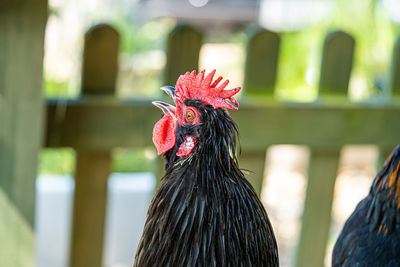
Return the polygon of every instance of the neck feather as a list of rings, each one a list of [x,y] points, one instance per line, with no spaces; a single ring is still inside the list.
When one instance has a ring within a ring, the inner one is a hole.
[[[400,158],[400,146],[397,146],[396,148],[388,158],[385,163],[381,171],[377,175],[374,180],[370,193],[372,200],[367,217],[370,222],[372,229],[377,229],[385,234],[392,231],[395,225],[400,225]]]

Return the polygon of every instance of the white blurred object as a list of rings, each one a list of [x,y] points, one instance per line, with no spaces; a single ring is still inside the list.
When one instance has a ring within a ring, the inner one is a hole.
[[[144,225],[146,211],[152,196],[155,185],[155,179],[152,173],[144,173],[124,174],[116,173],[111,175],[108,185],[107,211],[104,238],[104,266],[131,266],[134,256]],[[37,179],[36,188],[36,241],[37,267],[68,267],[68,262],[73,200],[74,181],[71,176],[53,176],[42,175]]]
[[[400,22],[400,2],[397,0],[382,0],[382,3],[385,10],[390,18],[394,23],[399,24]]]
[[[299,30],[307,26],[318,23],[332,16],[334,6],[334,2],[330,0],[321,1],[323,0],[262,0],[259,11],[259,23],[266,28],[275,31],[292,31]]]
[[[113,266],[117,264],[122,266],[126,264],[130,266],[133,265],[134,255],[143,230],[147,208],[151,200],[156,183],[154,175],[150,173],[120,174],[115,174],[112,175],[108,185],[108,190],[107,215],[105,228],[104,259],[105,266]]]
[[[35,227],[37,266],[44,267],[66,267],[68,263],[72,207],[73,199],[74,181],[72,177],[65,175],[55,176],[41,175],[36,182],[36,210]]]
[[[222,28],[226,29],[236,24],[245,24],[256,21],[260,0],[215,0],[211,1],[207,0],[171,0],[167,1],[163,0],[144,0],[140,2],[140,10],[138,13],[140,21],[144,22],[159,17],[175,17],[179,22],[183,22],[193,24],[207,31],[214,30],[213,28],[224,25]]]
[[[308,164],[309,150],[305,146],[285,145],[275,145],[268,148],[264,184],[262,194],[262,199],[267,211],[274,229],[278,244],[280,267],[295,266],[295,261],[296,245],[298,240],[301,226],[301,219],[306,188],[306,171]]]
[[[189,0],[189,3],[195,7],[201,7],[205,6],[208,2],[208,0]]]

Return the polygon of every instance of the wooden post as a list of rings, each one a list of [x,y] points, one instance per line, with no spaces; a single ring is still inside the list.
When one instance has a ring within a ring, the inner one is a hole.
[[[244,90],[246,98],[254,96],[257,97],[264,96],[273,97],[277,76],[278,61],[280,40],[278,34],[266,30],[258,26],[252,26],[247,29],[248,34],[247,53],[245,69]],[[243,151],[239,158],[240,167],[249,171],[250,171],[246,176],[255,189],[258,195],[261,195],[264,178],[264,172],[266,157],[266,153],[267,147],[260,147],[260,150],[243,150]]]
[[[339,150],[333,151],[331,150],[327,151],[315,149],[311,151],[309,173],[308,182],[302,220],[302,225],[299,244],[297,252],[296,266],[307,267],[319,267],[324,266],[324,262],[327,242],[329,234],[331,218],[331,210],[340,152]]]
[[[102,266],[102,259],[104,228],[106,209],[107,183],[108,178],[111,172],[111,150],[90,150],[77,148],[77,161],[75,177],[75,188],[70,260],[70,266],[74,267],[89,266],[98,267]],[[82,82],[82,95],[85,97],[90,97],[94,98],[98,95],[113,97],[115,89],[115,85],[118,69],[119,35],[116,30],[109,26],[105,25],[99,25],[90,29],[85,36],[83,67]]]
[[[326,149],[320,149],[311,148],[310,167],[307,188],[307,193],[304,205],[301,234],[297,252],[296,266],[301,267],[319,267],[324,265],[325,255],[331,220],[331,210],[340,152],[341,147]],[[338,31],[328,34],[325,40],[324,44],[319,87],[319,91],[322,98],[326,99],[332,96],[338,96],[342,101],[346,100],[352,65],[354,50],[354,39],[346,33]]]
[[[347,93],[351,73],[353,58],[355,42],[353,37],[346,33],[341,31],[329,33],[327,36],[324,43],[320,77],[319,90],[323,97],[333,95],[345,96]]]
[[[35,208],[35,181],[37,173],[38,158],[41,146],[43,119],[42,68],[45,26],[47,17],[47,0],[32,1],[28,0],[19,1],[0,1],[0,8],[0,161],[0,266],[15,267],[29,267],[35,265],[34,235],[33,231]]]
[[[78,150],[75,177],[74,213],[73,224],[71,254],[71,259],[70,266],[102,266],[103,237],[104,233],[104,226],[106,210],[106,205],[107,183],[109,175],[111,171],[110,165],[111,159],[110,151],[84,151]]]
[[[393,95],[400,95],[400,37],[399,35],[393,47],[392,61],[390,73],[389,89]]]
[[[249,35],[247,46],[247,52],[245,70],[244,88],[247,96],[256,95],[264,95],[272,96],[274,93],[275,85],[277,78],[278,62],[279,54],[280,38],[277,33],[271,32],[259,27],[252,27],[248,29]]]
[[[203,40],[202,33],[190,26],[186,25],[179,25],[175,27],[168,37],[167,48],[167,60],[165,70],[164,86],[165,85],[175,86],[177,80],[180,75],[193,70],[198,70],[199,55]]]

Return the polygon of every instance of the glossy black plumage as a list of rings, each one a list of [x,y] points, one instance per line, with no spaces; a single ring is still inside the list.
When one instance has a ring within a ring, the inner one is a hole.
[[[376,177],[371,187],[369,195],[360,202],[353,213],[346,222],[340,235],[335,245],[332,257],[332,266],[379,266],[391,267],[400,266],[400,185],[399,176],[400,154],[400,146],[398,146],[387,160],[383,168]]]
[[[165,153],[166,167],[166,173],[159,188],[150,205],[143,234],[137,250],[134,267],[158,266],[272,266],[278,266],[278,251],[273,231],[266,212],[252,187],[246,179],[239,168],[235,154],[236,147],[237,127],[224,109],[215,109],[211,106],[206,106],[196,100],[186,100],[185,105],[197,107],[201,114],[201,124],[183,127],[178,126],[177,133],[177,141],[174,148]],[[185,158],[181,159],[175,155],[179,146],[183,141],[185,133],[199,138],[198,144],[193,152]]]

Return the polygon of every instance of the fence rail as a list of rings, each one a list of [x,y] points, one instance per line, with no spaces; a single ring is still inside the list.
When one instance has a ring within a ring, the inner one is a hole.
[[[273,144],[298,144],[310,146],[311,154],[307,189],[302,220],[302,226],[297,253],[296,266],[323,266],[331,218],[331,209],[341,147],[347,144],[374,144],[379,146],[384,153],[399,142],[398,133],[400,129],[400,103],[395,97],[375,103],[354,103],[346,98],[352,66],[355,43],[351,36],[341,31],[329,33],[324,41],[319,88],[319,99],[312,103],[287,103],[276,100],[272,97],[277,77],[280,40],[279,35],[254,26],[249,32],[245,71],[244,94],[239,112],[230,113],[240,128],[243,153],[240,158],[241,167],[255,170],[257,174],[251,174],[249,178],[259,194],[261,190],[266,149]],[[85,39],[81,97],[76,100],[60,101],[48,100],[45,147],[71,147],[77,150],[76,190],[75,196],[71,258],[70,266],[100,266],[104,223],[107,178],[110,172],[111,150],[116,147],[140,147],[152,145],[151,134],[154,123],[160,116],[160,111],[152,107],[150,101],[120,101],[114,96],[116,75],[118,71],[117,57],[119,34],[109,25],[98,25],[88,31]],[[167,45],[167,62],[165,72],[165,83],[173,86],[179,74],[197,68],[200,50],[203,40],[202,33],[188,26],[178,26],[170,34]],[[390,84],[396,95],[399,91],[400,63],[399,42],[395,42]],[[248,96],[270,96],[257,100]]]

